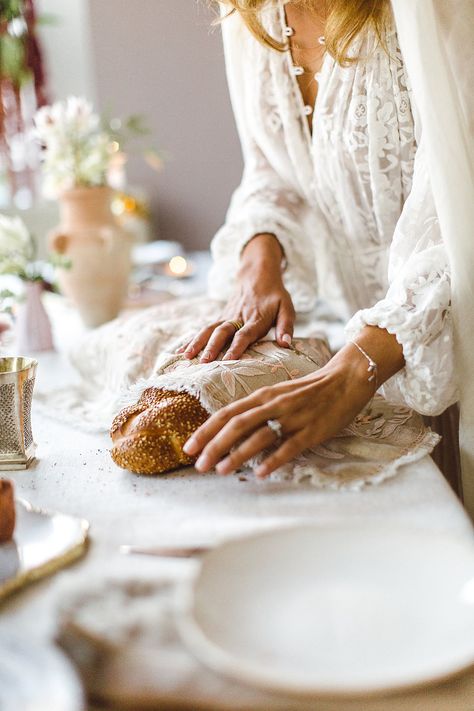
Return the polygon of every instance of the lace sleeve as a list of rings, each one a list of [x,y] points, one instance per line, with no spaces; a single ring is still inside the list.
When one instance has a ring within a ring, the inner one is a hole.
[[[385,298],[371,308],[360,311],[349,321],[346,331],[349,338],[354,338],[365,325],[379,326],[394,335],[402,346],[406,363],[405,368],[384,384],[383,393],[388,400],[395,403],[405,404],[423,414],[430,415],[440,414],[457,399],[454,367],[451,304],[451,277],[447,255],[441,236],[424,155],[422,141],[416,155],[413,185],[396,228],[390,252],[389,271],[390,286]]]
[[[248,58],[246,51],[251,43],[255,42],[236,13],[223,22],[223,32],[228,82],[235,116],[241,142],[245,166],[242,181],[233,195],[224,225],[215,236],[211,245],[213,260],[209,281],[210,297],[227,300],[232,291],[242,249],[254,235],[261,233],[273,233],[280,243],[285,255],[284,279],[297,311],[308,311],[313,307],[316,296],[316,275],[312,244],[304,227],[309,215],[308,204],[302,195],[282,178],[281,171],[277,171],[256,137],[254,113],[251,106],[262,97],[255,96],[256,86],[247,74]]]

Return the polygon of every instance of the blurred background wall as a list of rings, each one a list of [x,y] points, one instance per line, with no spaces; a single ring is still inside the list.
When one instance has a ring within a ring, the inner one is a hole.
[[[231,193],[239,181],[242,168],[240,151],[226,86],[221,37],[219,28],[211,28],[213,15],[206,4],[206,0],[52,0],[39,0],[39,10],[57,15],[58,25],[43,27],[42,35],[53,98],[62,98],[73,93],[88,96],[103,110],[119,117],[141,112],[151,130],[150,144],[166,153],[168,157],[163,173],[157,174],[138,156],[132,158],[127,171],[131,185],[145,189],[151,202],[156,233],[161,238],[180,241],[188,248],[205,248],[223,220]]]

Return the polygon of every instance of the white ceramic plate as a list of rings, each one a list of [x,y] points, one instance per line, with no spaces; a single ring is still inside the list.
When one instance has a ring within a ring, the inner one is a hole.
[[[16,499],[16,523],[13,541],[0,545],[0,599],[26,584],[51,573],[81,556],[86,548],[89,525],[87,521],[58,513],[51,513],[37,509],[25,501]]]
[[[85,707],[80,683],[71,666],[59,651],[48,645],[28,639],[21,639],[15,636],[6,635],[2,632],[0,643],[0,710],[5,711],[73,711],[81,711]]]
[[[330,528],[312,526],[281,530],[225,544],[206,555],[197,578],[182,593],[181,634],[198,658],[213,669],[244,682],[275,691],[301,695],[351,696],[384,693],[447,677],[474,663],[474,542],[418,531],[387,530],[359,525]]]
[[[173,256],[182,254],[183,248],[181,244],[177,242],[159,240],[157,241],[135,246],[132,252],[133,263],[137,266],[147,266],[164,263],[170,260]]]

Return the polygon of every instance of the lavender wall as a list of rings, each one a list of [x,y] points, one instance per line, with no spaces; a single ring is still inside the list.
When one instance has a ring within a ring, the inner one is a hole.
[[[239,182],[242,167],[240,151],[226,86],[220,32],[210,28],[212,16],[204,0],[88,0],[92,32],[93,63],[95,69],[96,93],[101,109],[110,106],[116,115],[144,113],[153,132],[156,145],[165,149],[171,155],[165,171],[158,176],[141,160],[133,159],[129,168],[130,183],[145,186],[150,197],[160,236],[166,239],[177,239],[190,248],[205,248],[223,220],[232,190]]]

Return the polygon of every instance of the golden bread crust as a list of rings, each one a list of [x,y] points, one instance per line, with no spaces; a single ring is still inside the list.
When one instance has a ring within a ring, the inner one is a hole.
[[[122,410],[113,421],[110,433],[113,443],[111,455],[117,465],[138,474],[161,474],[193,463],[194,459],[187,456],[182,450],[186,441],[209,416],[208,412],[202,407],[197,398],[185,392],[166,391],[155,388],[145,390],[137,403]]]

